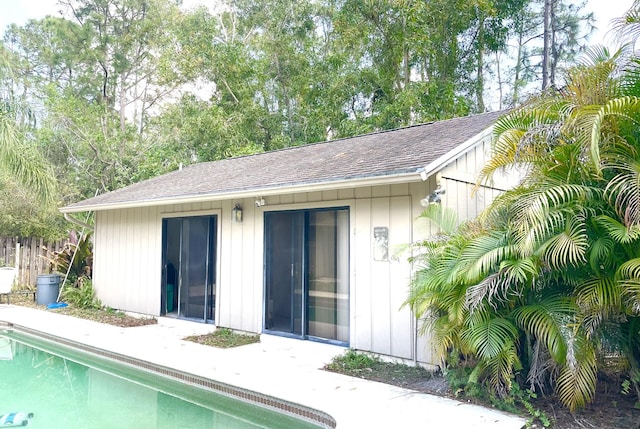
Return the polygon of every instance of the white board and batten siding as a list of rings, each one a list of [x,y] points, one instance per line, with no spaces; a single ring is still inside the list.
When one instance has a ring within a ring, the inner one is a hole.
[[[512,187],[519,181],[520,177],[517,173],[504,174],[496,173],[493,178],[492,182],[477,187],[478,176],[491,154],[491,134],[487,133],[482,140],[444,167],[438,174],[440,185],[446,192],[443,196],[443,206],[453,209],[458,215],[460,221],[472,220],[501,193]]]
[[[355,349],[436,365],[428,337],[415,334],[419,323],[404,302],[407,298],[412,271],[407,245],[434,234],[433,226],[418,218],[423,209],[419,201],[437,187],[435,174],[426,180],[403,184],[266,196],[264,207],[256,207],[253,198],[103,211],[96,212],[94,286],[103,304],[109,307],[151,315],[159,315],[161,308],[162,220],[168,217],[182,216],[217,215],[216,325],[249,332],[263,332],[264,285],[264,215],[265,211],[342,207],[348,207],[350,215],[350,317],[349,346]],[[495,195],[493,190],[488,190],[480,196],[470,197],[473,183],[466,183],[463,178],[474,174],[488,152],[484,144],[470,150],[441,170],[441,186],[446,189],[442,205],[453,208],[464,218],[474,217]],[[388,236],[388,256],[385,261],[375,257],[375,229],[386,229]],[[236,203],[243,208],[243,223],[232,222],[231,212]]]

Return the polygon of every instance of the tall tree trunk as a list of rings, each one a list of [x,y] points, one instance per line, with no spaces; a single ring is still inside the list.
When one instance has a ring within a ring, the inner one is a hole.
[[[477,53],[476,63],[477,75],[475,88],[477,103],[478,112],[485,112],[485,106],[483,97],[484,87],[484,75],[483,77],[484,61],[483,53],[484,47],[484,18],[479,15]]]
[[[557,65],[559,56],[558,51],[558,47],[556,44],[556,38],[558,22],[557,22],[555,13],[556,11],[557,0],[550,0],[552,4],[550,14],[551,33],[550,38],[551,47],[550,51],[549,70],[549,86],[554,87],[556,82],[555,81]]]
[[[518,36],[516,57],[514,70],[513,91],[511,103],[513,107],[518,103],[520,95],[520,76],[522,69],[523,42],[523,30],[521,25],[518,31]]]
[[[547,89],[550,84],[551,55],[552,43],[552,13],[555,0],[545,0],[544,4],[543,19],[544,24],[543,33],[543,48],[542,71],[542,88],[543,90]]]
[[[404,77],[404,89],[408,89],[410,82],[410,74],[411,74],[409,61],[409,51],[408,42],[407,29],[406,16],[403,16],[403,40],[402,44],[403,48],[403,55]]]
[[[498,84],[498,89],[499,101],[498,105],[500,110],[504,109],[503,108],[503,83],[501,75],[500,58],[500,54],[499,52],[495,52],[496,60],[496,68]]]

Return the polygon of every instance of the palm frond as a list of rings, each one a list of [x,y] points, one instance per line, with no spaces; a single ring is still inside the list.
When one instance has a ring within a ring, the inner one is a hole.
[[[624,220],[626,225],[640,225],[640,160],[634,159],[624,163],[610,163],[608,167],[617,169],[617,174],[610,180],[605,189],[605,192],[608,198],[613,200],[614,205],[619,216]]]
[[[0,111],[0,161],[4,167],[9,171],[21,182],[27,187],[31,189],[46,202],[52,202],[55,197],[56,187],[55,177],[49,163],[46,160],[34,146],[26,144],[21,138],[18,125],[13,122],[12,118]]]
[[[461,341],[480,358],[487,359],[498,356],[504,349],[508,348],[517,341],[518,333],[517,329],[512,322],[504,318],[496,317],[491,317],[486,314],[475,313],[479,316],[474,315],[470,315],[468,319],[465,327],[460,336]]]
[[[597,362],[595,354],[590,342],[579,336],[573,336],[569,339],[568,346],[568,356],[566,364],[561,369],[558,377],[556,380],[556,392],[561,402],[572,412],[585,406],[593,400],[597,382]]]
[[[609,237],[616,242],[622,244],[630,244],[640,239],[640,224],[634,224],[627,226],[621,223],[617,220],[607,215],[600,215],[595,218],[596,223],[605,230]]]
[[[620,265],[615,274],[615,278],[622,291],[622,298],[627,308],[627,312],[636,315],[640,315],[640,258],[635,258],[627,261]]]
[[[456,231],[460,223],[456,212],[449,208],[443,207],[439,204],[431,204],[420,214],[419,219],[425,219],[436,225],[445,236],[452,236]]]
[[[576,296],[576,303],[581,309],[581,313],[582,323],[586,332],[590,335],[596,331],[604,319],[613,314],[619,313],[622,306],[622,297],[620,283],[615,281],[612,277],[604,276],[588,278],[577,286],[575,294]]]
[[[575,314],[576,309],[571,300],[564,296],[560,295],[548,296],[550,297],[541,298],[538,302],[516,308],[513,315],[518,326],[526,332],[530,333],[532,337],[544,344],[550,355],[557,364],[564,364],[566,360],[567,345],[562,330],[566,328],[567,321]]]
[[[615,264],[614,251],[614,242],[610,237],[604,236],[599,236],[596,240],[591,243],[588,253],[588,259],[591,270],[595,273],[599,273],[609,269]]]
[[[468,283],[474,283],[482,279],[489,273],[497,270],[501,261],[514,255],[514,247],[508,244],[507,239],[504,233],[499,231],[472,238],[462,251],[459,257],[459,261],[465,268],[464,281]]]
[[[589,242],[584,220],[577,216],[566,218],[565,227],[563,231],[550,237],[541,247],[541,253],[543,258],[551,268],[560,269],[569,266],[579,266],[587,261],[586,256],[588,248]]]
[[[633,96],[627,96],[609,100],[595,111],[580,116],[580,120],[577,122],[576,126],[582,129],[591,131],[588,140],[585,134],[584,139],[589,141],[590,150],[592,162],[598,169],[601,165],[600,150],[603,134],[605,134],[606,120],[612,121],[620,118],[624,120],[635,121],[640,110],[640,98]]]

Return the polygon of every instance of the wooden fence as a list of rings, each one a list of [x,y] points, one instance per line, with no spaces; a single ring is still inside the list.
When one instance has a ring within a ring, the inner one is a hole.
[[[0,237],[0,266],[10,266],[18,268],[17,286],[21,288],[35,288],[38,274],[50,274],[50,270],[48,258],[52,256],[53,252],[61,250],[66,241],[46,242],[41,238]]]

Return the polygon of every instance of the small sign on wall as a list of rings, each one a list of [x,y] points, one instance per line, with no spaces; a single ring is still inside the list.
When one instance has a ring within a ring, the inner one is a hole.
[[[373,251],[374,261],[388,261],[388,227],[374,227],[373,232],[374,238]]]

